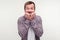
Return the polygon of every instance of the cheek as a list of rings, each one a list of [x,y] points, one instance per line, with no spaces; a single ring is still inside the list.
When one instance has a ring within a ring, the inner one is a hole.
[[[30,10],[25,10],[26,13],[30,12],[28,11]]]
[[[29,11],[25,10],[25,14],[26,13]]]
[[[34,12],[34,10],[30,10],[33,12]]]

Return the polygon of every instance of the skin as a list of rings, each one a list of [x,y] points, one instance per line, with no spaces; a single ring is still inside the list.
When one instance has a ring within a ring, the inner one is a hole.
[[[26,5],[25,12],[25,17],[29,20],[33,20],[34,19],[35,13],[34,4],[28,4],[30,5]]]

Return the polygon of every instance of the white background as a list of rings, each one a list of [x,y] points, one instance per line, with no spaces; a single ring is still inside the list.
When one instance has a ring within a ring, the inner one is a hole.
[[[0,0],[0,40],[19,40],[22,38],[18,35],[17,22],[18,17],[22,16],[23,14],[24,16],[24,3],[29,0]],[[41,40],[60,40],[60,0],[32,0],[35,2],[36,6],[36,14],[41,16],[42,18],[43,24],[43,28],[44,32],[41,38]]]

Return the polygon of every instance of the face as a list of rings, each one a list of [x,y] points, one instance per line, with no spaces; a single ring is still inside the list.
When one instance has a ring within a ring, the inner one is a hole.
[[[30,5],[26,5],[25,12],[25,17],[30,20],[34,18],[35,14],[35,12],[34,5],[32,4],[28,4]]]
[[[25,13],[32,14],[35,12],[34,5],[35,4],[28,4],[30,5],[26,5],[25,12]]]

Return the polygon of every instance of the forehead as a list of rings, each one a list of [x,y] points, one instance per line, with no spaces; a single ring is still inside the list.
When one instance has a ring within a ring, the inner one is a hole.
[[[27,5],[25,6],[27,7],[34,7],[34,4],[29,4]]]

